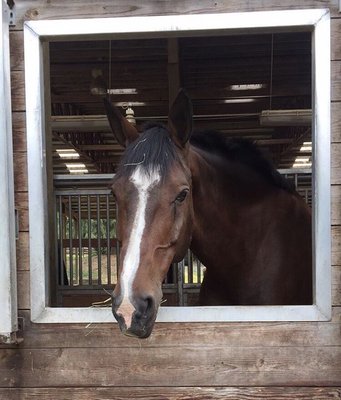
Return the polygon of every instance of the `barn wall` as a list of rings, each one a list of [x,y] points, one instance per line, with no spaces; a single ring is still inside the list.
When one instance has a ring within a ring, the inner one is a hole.
[[[16,204],[19,211],[19,239],[17,243],[18,292],[24,341],[21,345],[0,348],[0,399],[8,400],[41,398],[48,399],[175,399],[181,398],[194,399],[341,399],[341,340],[340,327],[341,305],[341,42],[341,18],[337,0],[284,0],[280,2],[268,0],[201,0],[149,1],[145,0],[85,1],[16,0],[17,24],[10,34],[11,48],[14,154]],[[232,12],[287,9],[291,8],[330,8],[332,19],[332,197],[332,257],[333,283],[332,287],[333,317],[331,322],[295,323],[157,324],[151,338],[141,341],[125,338],[120,334],[116,325],[101,325],[86,329],[84,325],[33,325],[29,319],[29,276],[27,166],[26,147],[23,48],[23,21],[28,20],[173,14],[203,14],[211,12]]]

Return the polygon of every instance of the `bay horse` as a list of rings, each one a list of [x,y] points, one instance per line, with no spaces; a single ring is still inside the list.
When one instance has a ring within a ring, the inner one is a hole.
[[[192,102],[184,91],[180,91],[169,112],[168,126],[157,124],[147,126],[140,134],[107,99],[103,100],[111,128],[118,141],[125,149],[112,185],[118,208],[117,235],[121,245],[118,281],[113,293],[112,310],[122,332],[127,335],[145,338],[151,334],[162,297],[162,283],[172,262],[180,262],[189,247],[206,267],[199,298],[201,305],[299,305],[312,303],[312,258],[311,211],[304,201],[263,155],[253,143],[241,140],[229,140],[214,132],[192,134]]]

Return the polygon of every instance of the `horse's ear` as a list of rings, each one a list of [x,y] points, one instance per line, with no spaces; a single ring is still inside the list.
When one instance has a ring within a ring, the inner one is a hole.
[[[137,129],[121,114],[117,108],[112,105],[110,101],[104,98],[104,105],[107,116],[111,129],[117,140],[124,148],[130,143],[134,141],[139,136]]]
[[[190,137],[192,130],[192,114],[193,114],[191,101],[186,92],[182,88],[178,94],[171,107],[168,118],[168,122],[172,138],[179,146],[184,147]]]

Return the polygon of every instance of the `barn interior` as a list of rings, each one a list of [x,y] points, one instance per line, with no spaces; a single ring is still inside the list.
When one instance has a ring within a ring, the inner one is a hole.
[[[104,111],[102,98],[107,96],[138,129],[147,121],[166,122],[169,108],[180,88],[185,88],[193,102],[194,129],[201,131],[217,130],[227,137],[241,137],[255,142],[279,170],[294,182],[307,203],[311,203],[312,139],[311,32],[290,32],[254,34],[250,32],[241,35],[117,40],[53,42],[49,43],[52,147],[51,159],[54,179],[56,250],[54,255],[56,266],[52,285],[58,289],[50,291],[57,293],[52,304],[66,306],[87,305],[107,297],[102,288],[110,289],[115,284],[118,246],[115,236],[115,205],[108,189],[108,183],[115,171],[123,150],[110,130]],[[169,305],[194,304],[205,268],[190,254],[181,266],[172,266],[172,273],[163,287]],[[179,273],[183,277],[179,285]]]

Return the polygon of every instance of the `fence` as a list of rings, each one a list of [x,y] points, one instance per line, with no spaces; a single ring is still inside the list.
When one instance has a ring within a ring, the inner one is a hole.
[[[88,305],[104,296],[108,297],[102,289],[111,290],[117,282],[117,270],[119,262],[119,244],[116,238],[116,205],[110,191],[109,185],[112,175],[58,175],[54,177],[55,190],[56,266],[57,305],[62,306],[73,305]],[[163,284],[163,292],[168,305],[196,305],[205,268],[189,250],[184,260],[177,264],[173,264]],[[312,198],[311,191],[311,170],[279,170],[285,177],[293,183],[306,202],[311,205]]]

